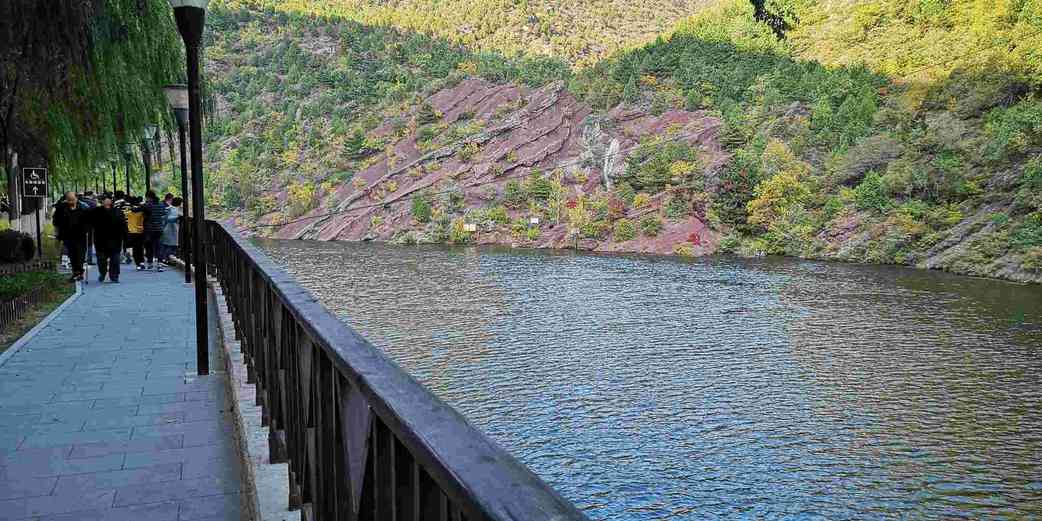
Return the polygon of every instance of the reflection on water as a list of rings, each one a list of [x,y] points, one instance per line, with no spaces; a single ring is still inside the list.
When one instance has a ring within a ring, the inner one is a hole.
[[[1042,384],[1042,291],[1038,288],[897,268],[815,263],[784,259],[678,259],[478,248],[397,247],[383,244],[266,241],[259,244],[330,308],[597,520],[741,518],[866,519],[1037,518],[1042,515]]]

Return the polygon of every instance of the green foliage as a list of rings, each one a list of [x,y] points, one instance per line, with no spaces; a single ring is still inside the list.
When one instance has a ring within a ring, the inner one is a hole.
[[[675,221],[683,219],[690,215],[690,203],[684,196],[675,193],[668,198],[664,206],[664,212],[667,218]]]
[[[869,210],[881,213],[885,212],[890,208],[892,203],[883,185],[881,176],[876,172],[870,172],[858,186],[854,190],[854,197],[857,208],[863,210]]]
[[[614,186],[614,191],[617,196],[628,203],[633,203],[635,206],[636,192],[632,185],[627,182],[621,182]]]
[[[1042,212],[1036,212],[1027,216],[1024,220],[1014,231],[1012,237],[1012,244],[1017,247],[1025,250],[1036,247],[1042,246]]]
[[[1000,107],[992,110],[986,116],[985,130],[989,138],[986,151],[989,157],[994,160],[1000,160],[1008,157],[1025,153],[1033,146],[1042,145],[1042,100],[1027,99],[1009,107]]]
[[[654,237],[658,235],[664,225],[662,221],[657,215],[646,215],[639,220],[639,227],[642,235],[649,237]]]
[[[0,277],[0,302],[5,302],[26,294],[38,288],[46,288],[50,291],[57,291],[69,284],[64,276],[59,273],[51,271],[30,271]]]
[[[31,260],[36,254],[36,244],[34,239],[30,234],[10,229],[6,229],[0,232],[0,264],[25,262]]]
[[[622,242],[628,241],[634,239],[637,234],[637,226],[631,221],[627,219],[618,219],[613,226],[613,237],[615,241]]]
[[[644,142],[628,155],[624,174],[620,176],[620,181],[626,183],[638,191],[660,192],[668,185],[701,188],[700,181],[701,166],[698,150],[689,144],[669,137],[654,138]]]
[[[529,200],[529,194],[525,186],[515,180],[509,180],[504,187],[504,204],[511,208],[518,209],[527,207]]]
[[[442,116],[428,101],[422,104],[416,117],[418,125],[428,125],[439,121]]]
[[[1037,273],[1042,272],[1042,247],[1033,247],[1023,254],[1021,261],[1021,267],[1028,271]]]
[[[423,193],[418,193],[411,198],[411,215],[418,223],[427,223],[431,221],[432,213],[433,210],[431,201],[429,196]]]
[[[534,241],[538,240],[541,234],[539,227],[531,227],[526,229],[525,234],[526,239],[530,241]]]
[[[173,123],[161,86],[181,79],[184,70],[183,45],[176,32],[169,4],[163,0],[66,2],[36,8],[37,2],[10,0],[0,14],[0,109],[6,127],[0,133],[0,150],[9,146],[21,155],[21,163],[49,166],[51,182],[82,183],[94,177],[100,164],[106,166],[123,142],[139,143],[145,124],[156,124],[169,129]]]
[[[612,226],[607,220],[592,220],[585,223],[579,228],[580,236],[585,239],[595,239],[600,240],[607,237],[608,233],[612,231]]]
[[[297,183],[289,184],[287,200],[289,215],[292,218],[298,217],[306,213],[314,207],[316,202],[315,196],[316,194],[314,185]]]
[[[455,219],[452,223],[449,237],[449,241],[454,244],[464,244],[470,242],[472,236],[472,232],[466,231],[465,226],[466,222],[462,219]]]

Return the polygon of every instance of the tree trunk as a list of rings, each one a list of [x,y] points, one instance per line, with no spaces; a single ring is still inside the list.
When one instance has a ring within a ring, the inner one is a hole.
[[[20,218],[20,211],[21,201],[18,188],[17,161],[17,155],[8,146],[3,147],[4,162],[3,160],[6,176],[9,207],[8,217],[12,224]]]

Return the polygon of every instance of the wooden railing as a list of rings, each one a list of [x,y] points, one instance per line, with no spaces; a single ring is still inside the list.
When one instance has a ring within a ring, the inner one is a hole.
[[[258,403],[263,407],[265,424],[270,428],[271,460],[290,464],[290,508],[301,508],[304,519],[322,520],[435,521],[451,520],[496,521],[587,520],[583,513],[390,360],[382,352],[324,308],[310,293],[227,225],[208,220],[206,245],[210,266],[223,289],[246,360],[249,381],[256,384]]]

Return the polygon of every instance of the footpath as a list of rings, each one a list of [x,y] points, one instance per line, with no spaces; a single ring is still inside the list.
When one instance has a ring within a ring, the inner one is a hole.
[[[97,282],[92,268],[90,283],[54,316],[31,333],[31,337],[0,357],[0,520],[135,520],[156,521],[240,519],[240,466],[219,346],[210,345],[210,376],[196,375],[194,293],[177,270],[160,273],[124,271],[119,284]]]

